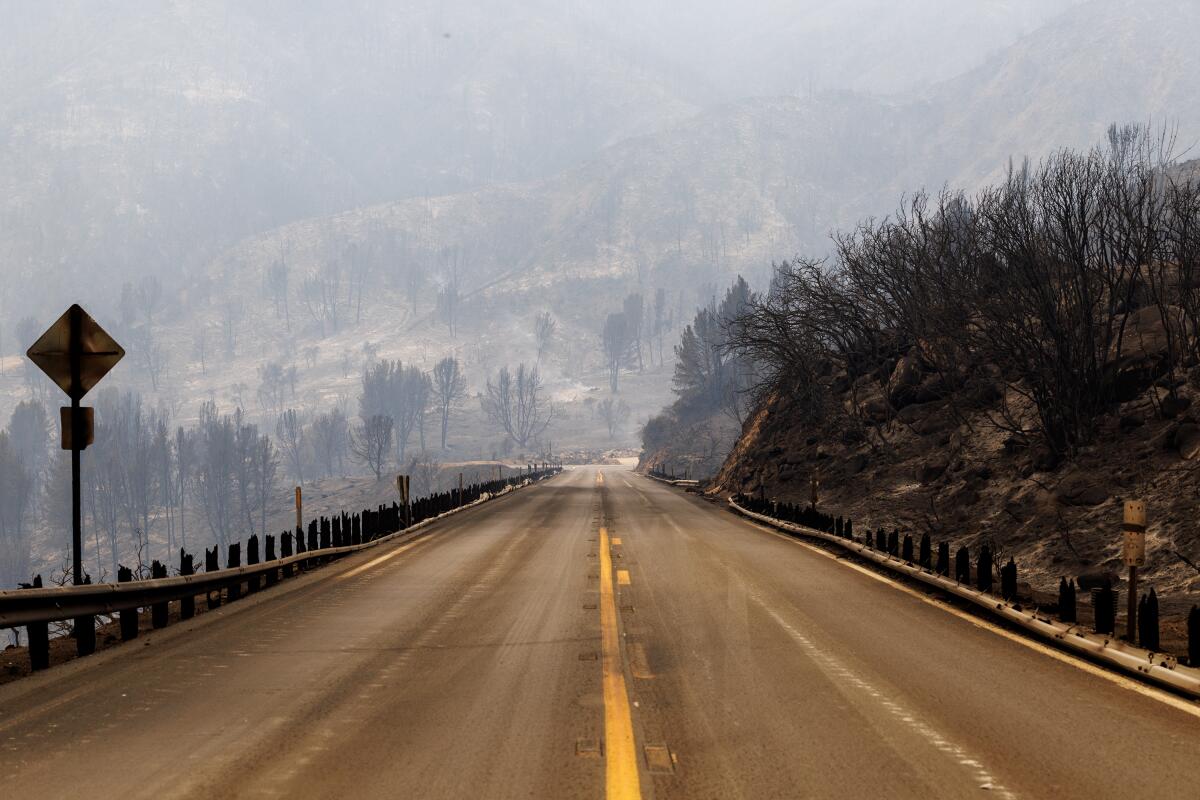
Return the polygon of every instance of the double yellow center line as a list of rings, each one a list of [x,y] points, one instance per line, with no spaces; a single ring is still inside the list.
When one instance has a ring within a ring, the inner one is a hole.
[[[602,644],[601,660],[605,717],[606,796],[610,800],[637,800],[641,799],[636,749],[629,699],[622,666],[609,537],[605,527],[600,527],[600,562],[601,572],[600,601]]]

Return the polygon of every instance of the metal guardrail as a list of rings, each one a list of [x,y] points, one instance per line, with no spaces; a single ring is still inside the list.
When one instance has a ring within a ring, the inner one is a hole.
[[[676,479],[663,477],[650,473],[646,473],[647,477],[652,479],[672,486],[689,487],[698,487],[700,482],[694,479]]]
[[[356,544],[312,549],[253,565],[222,569],[190,575],[128,582],[0,591],[0,628],[6,628],[42,624],[94,615],[113,615],[119,612],[201,595],[246,582],[293,565],[336,558],[378,546],[415,533],[435,522],[532,483],[543,476],[491,493],[486,493],[478,499],[369,541]]]
[[[819,530],[791,523],[745,509],[730,498],[728,504],[736,513],[788,532],[824,540],[867,560],[970,602],[1062,648],[1150,680],[1191,697],[1200,699],[1200,669],[1180,665],[1174,657],[1135,646],[1115,637],[1092,634],[1077,625],[1069,625],[1038,614],[1037,609],[1029,611],[888,554]]]

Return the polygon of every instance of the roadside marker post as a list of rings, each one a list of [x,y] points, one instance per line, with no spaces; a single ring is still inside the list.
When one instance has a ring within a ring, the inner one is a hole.
[[[1140,500],[1127,500],[1124,505],[1123,531],[1124,535],[1123,552],[1123,559],[1129,570],[1129,582],[1127,602],[1127,624],[1126,639],[1132,643],[1137,643],[1138,568],[1145,564],[1145,543],[1146,515],[1145,502]]]
[[[81,407],[80,401],[125,355],[124,349],[77,304],[73,304],[42,335],[27,351],[27,356],[71,398],[71,407],[61,409],[62,447],[72,452],[72,549],[73,585],[83,585],[81,529],[81,451],[94,442],[93,409]],[[78,655],[88,655],[95,650],[94,617],[86,616],[75,619],[74,630]]]
[[[409,476],[406,474],[401,474],[396,477],[396,486],[401,498],[401,504],[404,514],[405,528],[411,527],[411,512],[409,492],[410,488]]]

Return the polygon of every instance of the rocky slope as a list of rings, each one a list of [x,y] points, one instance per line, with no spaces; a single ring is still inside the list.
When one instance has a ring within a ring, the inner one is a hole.
[[[931,373],[914,357],[906,355],[880,384],[869,380],[836,396],[837,402],[878,413],[877,434],[863,440],[838,423],[813,426],[797,423],[789,397],[775,395],[745,425],[741,438],[707,491],[718,495],[741,492],[807,504],[813,476],[820,481],[820,505],[829,512],[854,518],[856,530],[898,529],[975,547],[987,541],[1002,558],[1015,557],[1023,579],[1046,592],[1063,576],[1126,574],[1120,558],[1123,500],[1144,499],[1149,510],[1146,585],[1156,587],[1167,611],[1178,615],[1200,597],[1200,529],[1194,518],[1200,492],[1200,367],[1177,379],[1177,400],[1169,401],[1163,378],[1103,418],[1096,443],[1062,464],[997,428],[997,401],[958,396],[933,399]],[[1146,309],[1132,322],[1141,342],[1135,358],[1150,361],[1164,358],[1167,346],[1156,310]],[[1010,394],[1008,403],[1019,406],[1020,400]]]

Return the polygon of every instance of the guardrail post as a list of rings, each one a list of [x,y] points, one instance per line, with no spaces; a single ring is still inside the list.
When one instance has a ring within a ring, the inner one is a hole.
[[[96,648],[95,615],[86,615],[74,618],[72,634],[76,641],[76,647],[77,655],[84,656],[94,653]],[[90,575],[85,572],[82,585],[91,585],[92,581]]]
[[[190,594],[180,599],[180,616],[181,620],[185,620],[193,618],[195,613],[195,598],[194,594]],[[180,553],[180,561],[179,574],[182,576],[189,576],[194,574],[194,559],[192,555],[187,553],[181,548]]]
[[[923,569],[927,570],[931,569],[932,564],[931,541],[928,533],[924,533],[920,539],[918,553],[918,565]]]
[[[205,547],[205,568],[206,572],[214,572],[219,570],[219,555],[218,546],[214,545],[211,551]],[[209,590],[206,594],[206,600],[209,611],[220,606],[222,601],[221,590],[217,589],[216,591]]]
[[[331,525],[330,520],[326,517],[321,517],[320,522],[320,549],[328,549],[331,545]]]
[[[232,543],[228,545],[227,568],[231,569],[241,566],[241,560],[240,543]],[[227,596],[230,602],[240,599],[241,593],[241,579],[236,579],[227,587]]]
[[[169,605],[167,601],[151,604],[151,613],[152,625],[156,630],[165,627],[168,623],[168,617]],[[167,578],[167,569],[165,565],[154,559],[151,566],[151,579],[163,579]]]
[[[119,612],[119,627],[122,641],[128,641],[137,637],[139,624],[138,613],[138,607],[122,609]],[[127,583],[133,580],[132,569],[118,564],[117,577],[118,583]]]
[[[318,532],[318,521],[314,519],[310,521],[307,534],[307,551],[311,552],[317,550],[319,547]]]
[[[848,518],[845,523],[844,530],[844,536],[846,539],[853,540],[853,520]]]
[[[993,580],[991,550],[987,544],[981,546],[977,564],[977,588],[982,592],[990,592],[993,587]]]
[[[259,542],[257,534],[252,534],[247,541],[246,566],[254,566],[260,563],[259,556]],[[252,575],[247,577],[247,593],[255,593],[260,587],[260,583],[261,577],[257,575]]]
[[[355,513],[351,519],[351,544],[355,545],[359,545],[363,543],[362,535],[361,520],[360,514]]]
[[[955,578],[956,582],[970,586],[970,560],[968,548],[964,545],[957,550],[955,558]]]
[[[876,545],[874,548],[882,552],[887,552],[887,535],[882,527],[876,531]]]
[[[340,517],[336,515],[332,518],[332,531],[331,536],[332,546],[336,547],[340,547],[344,545],[342,534],[342,527]]]
[[[31,623],[26,626],[28,649],[31,671],[46,670],[49,666],[49,647],[48,622]],[[37,589],[43,588],[43,582],[40,574],[35,576],[30,584],[21,584],[22,588]]]
[[[912,564],[913,560],[913,541],[910,534],[906,534],[903,540],[902,553],[902,559],[907,563]]]
[[[1160,640],[1158,608],[1158,602],[1155,590],[1151,587],[1150,594],[1142,596],[1139,600],[1137,615],[1138,638],[1141,646],[1153,652],[1158,652],[1160,648]]]
[[[897,529],[893,529],[888,538],[888,554],[894,557],[899,557],[900,553],[899,533]]]
[[[1188,660],[1189,666],[1196,667],[1200,667],[1200,607],[1193,605],[1190,610],[1187,621],[1188,643]]]
[[[950,550],[948,541],[939,542],[936,569],[936,573],[945,577],[949,577],[950,573]]]

